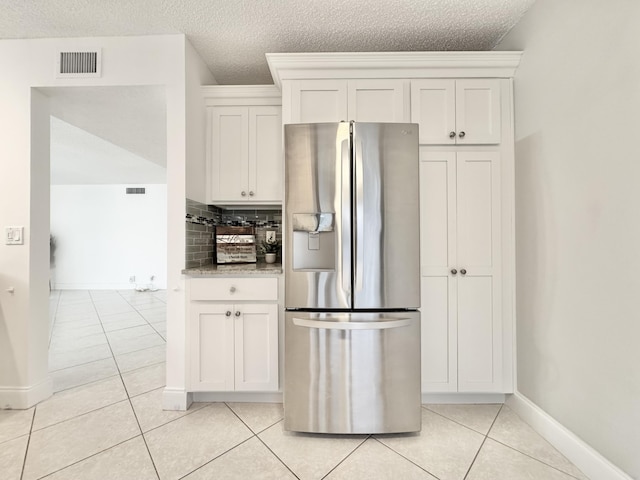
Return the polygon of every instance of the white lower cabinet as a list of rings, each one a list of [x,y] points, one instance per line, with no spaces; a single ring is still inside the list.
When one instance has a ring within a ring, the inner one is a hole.
[[[209,301],[192,301],[189,305],[190,391],[202,392],[225,391],[245,391],[262,392],[277,391],[279,387],[278,374],[278,303],[221,303]],[[250,281],[244,280],[243,285],[250,285]],[[197,282],[208,280],[191,280]]]
[[[422,314],[422,392],[460,392],[499,393],[503,391],[502,327],[500,165],[498,152],[437,152],[427,151],[421,153],[421,236]]]

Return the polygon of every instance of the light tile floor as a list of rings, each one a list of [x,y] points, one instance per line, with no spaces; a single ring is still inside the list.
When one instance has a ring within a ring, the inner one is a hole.
[[[2,480],[47,478],[56,480],[235,479],[322,479],[557,480],[586,479],[584,475],[507,407],[500,405],[424,405],[422,434],[332,436],[288,433],[282,430],[283,409],[281,404],[231,403],[194,404],[187,412],[162,411],[160,407],[165,368],[165,292],[105,291],[64,291],[51,293],[51,319],[50,368],[56,393],[49,399],[26,411],[0,410],[0,476]]]

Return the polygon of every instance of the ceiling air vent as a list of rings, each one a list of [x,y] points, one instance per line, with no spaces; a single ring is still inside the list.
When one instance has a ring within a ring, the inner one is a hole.
[[[56,78],[88,78],[101,76],[101,50],[95,51],[86,51],[58,52],[56,62]]]
[[[142,188],[138,187],[127,187],[126,190],[126,194],[145,194],[145,189],[143,186]]]

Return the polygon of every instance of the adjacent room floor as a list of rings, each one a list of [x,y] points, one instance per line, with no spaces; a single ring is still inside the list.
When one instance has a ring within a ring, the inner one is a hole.
[[[507,407],[500,405],[423,405],[423,431],[418,435],[329,436],[287,433],[282,430],[282,404],[228,403],[195,404],[186,412],[161,411],[161,397],[165,374],[166,305],[164,292],[108,291],[64,291],[51,293],[52,330],[49,362],[55,395],[27,411],[0,410],[0,476],[3,480],[22,479],[116,480],[175,479],[370,479],[513,480],[524,479],[557,480],[586,479],[584,475]]]

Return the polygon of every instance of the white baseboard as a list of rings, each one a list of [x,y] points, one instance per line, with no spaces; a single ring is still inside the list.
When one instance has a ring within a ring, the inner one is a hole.
[[[0,409],[27,409],[48,398],[53,394],[53,386],[51,377],[47,377],[41,382],[35,385],[27,387],[0,387]]]
[[[193,392],[193,398],[195,402],[245,402],[249,403],[253,402],[258,403],[283,403],[283,392]]]
[[[507,398],[506,404],[577,467],[588,477],[595,480],[633,480],[629,476],[609,461],[565,427],[520,393],[516,392]]]
[[[193,394],[183,389],[164,388],[162,396],[162,406],[163,410],[168,410],[187,411],[193,400]]]
[[[497,403],[501,404],[505,402],[505,394],[496,394],[488,393],[484,394],[472,393],[422,393],[422,404],[493,404]]]

